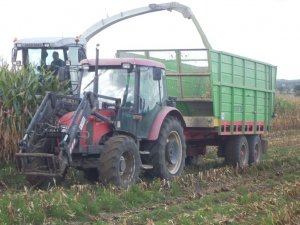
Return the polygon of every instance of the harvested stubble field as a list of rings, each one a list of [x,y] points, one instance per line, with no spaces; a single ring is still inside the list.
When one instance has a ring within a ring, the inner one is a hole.
[[[13,166],[6,165],[1,167],[0,198],[0,224],[71,224],[75,225],[84,224],[229,224],[300,224],[300,152],[299,131],[286,131],[268,136],[271,140],[269,151],[260,165],[248,167],[244,170],[237,170],[223,165],[223,161],[217,158],[213,148],[199,167],[190,167],[185,170],[185,175],[171,181],[158,180],[150,181],[143,178],[140,183],[135,185],[127,190],[122,190],[112,187],[104,187],[99,184],[90,184],[82,178],[81,174],[74,171],[68,177],[64,186],[52,187],[46,190],[34,190],[29,188],[23,178],[16,174]],[[279,146],[276,137],[284,135]]]
[[[10,71],[1,68],[0,75],[0,88],[1,92],[0,107],[1,116],[0,125],[1,132],[0,137],[1,144],[0,152],[0,224],[69,224],[73,225],[90,224],[208,224],[300,224],[300,123],[299,119],[300,105],[299,98],[283,96],[276,98],[277,117],[274,121],[274,130],[265,138],[269,139],[269,150],[262,163],[256,166],[251,166],[243,170],[238,170],[225,166],[222,159],[217,158],[216,151],[213,147],[202,161],[200,166],[186,168],[184,175],[171,181],[142,179],[139,183],[126,190],[113,187],[104,187],[99,184],[90,184],[85,180],[80,172],[71,171],[63,185],[42,190],[33,189],[29,187],[23,177],[17,174],[14,166],[11,162],[21,131],[26,127],[24,122],[28,120],[38,100],[34,98],[36,91],[39,87],[39,79],[25,84],[23,74],[11,76]],[[46,83],[50,86],[56,83],[45,77]],[[15,88],[10,88],[8,82]]]

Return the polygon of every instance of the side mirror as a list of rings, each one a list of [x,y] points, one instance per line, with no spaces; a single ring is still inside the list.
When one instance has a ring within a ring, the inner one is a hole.
[[[153,79],[154,81],[158,81],[161,80],[162,74],[161,68],[154,67],[153,70]]]

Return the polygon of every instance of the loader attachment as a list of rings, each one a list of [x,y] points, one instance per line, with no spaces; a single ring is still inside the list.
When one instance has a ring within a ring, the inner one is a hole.
[[[16,156],[16,162],[18,171],[24,175],[35,176],[63,176],[67,168],[71,166],[73,161],[72,155],[75,150],[78,152],[79,144],[80,146],[81,133],[91,115],[113,126],[113,122],[107,117],[98,113],[96,110],[98,103],[98,97],[113,99],[118,103],[115,104],[121,104],[119,99],[95,95],[91,92],[86,92],[82,99],[68,96],[62,96],[51,93],[47,94],[37,111],[27,129],[19,145],[20,149]],[[60,121],[60,118],[65,118],[61,116],[72,111],[72,116],[67,119],[69,121]]]
[[[58,158],[54,154],[42,153],[17,153],[16,156],[16,163],[18,171],[23,174],[28,175],[32,175],[37,176],[35,175],[44,176],[49,176],[54,177],[63,175],[59,167]],[[43,165],[38,167],[32,167],[32,164],[30,164],[34,161],[32,160],[43,161]]]
[[[74,111],[80,103],[81,99],[76,97],[60,95],[51,92],[47,93],[31,121],[23,137],[19,143],[19,151],[16,155],[16,165],[19,172],[25,175],[40,176],[62,176],[66,167],[68,166],[68,161],[63,159],[65,154],[59,152],[65,152],[64,148],[59,146],[59,142],[61,142],[68,133],[67,128],[58,124],[58,119],[66,113]]]

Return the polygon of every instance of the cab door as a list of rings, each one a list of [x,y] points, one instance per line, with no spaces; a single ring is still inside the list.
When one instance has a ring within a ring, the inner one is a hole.
[[[164,96],[164,93],[162,80],[162,76],[164,76],[163,70],[159,68],[149,67],[140,67],[139,86],[139,92],[138,105],[139,107],[138,112],[137,122],[138,120],[137,129],[137,137],[142,138],[147,138],[153,123],[158,113],[161,109],[162,104],[162,100]]]

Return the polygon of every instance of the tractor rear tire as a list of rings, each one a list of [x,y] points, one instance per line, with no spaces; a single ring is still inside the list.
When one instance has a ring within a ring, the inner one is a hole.
[[[247,137],[249,148],[249,164],[257,164],[261,161],[262,155],[262,146],[260,137],[257,135],[252,135]]]
[[[170,179],[176,176],[180,176],[183,171],[185,165],[186,151],[186,147],[185,138],[183,132],[183,128],[181,124],[176,117],[166,117],[161,127],[158,139],[154,143],[150,150],[150,154],[149,163],[153,165],[153,169],[149,170],[150,175],[155,177],[159,177],[165,179]]]
[[[235,167],[237,166],[241,168],[248,166],[249,158],[249,148],[247,140],[245,136],[232,136],[228,141],[226,144],[225,155],[225,159],[226,163],[231,165]]]
[[[52,185],[57,184],[61,182],[61,178],[56,178],[38,175],[26,175],[26,179],[30,185],[39,188],[45,188]],[[50,150],[51,146],[52,146],[50,142],[51,140],[46,138],[43,138],[36,140],[34,144],[32,146],[30,153],[48,153]],[[36,168],[42,168],[47,166],[46,161],[43,159],[37,157],[33,157],[29,165],[32,169],[33,170]]]
[[[136,182],[139,176],[141,163],[138,148],[136,144],[133,139],[124,135],[112,136],[104,145],[104,150],[100,157],[100,164],[98,168],[99,178],[100,182],[104,184],[112,184],[117,186],[126,187],[131,185]]]

